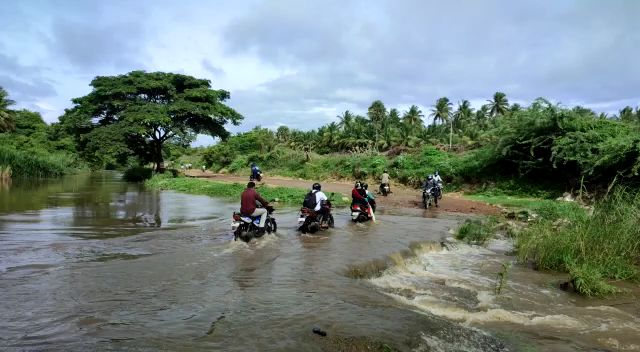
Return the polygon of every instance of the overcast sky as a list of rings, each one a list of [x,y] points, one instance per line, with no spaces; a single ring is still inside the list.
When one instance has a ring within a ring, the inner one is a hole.
[[[234,132],[248,130],[257,125],[273,128],[281,125],[308,130],[336,119],[336,115],[347,109],[363,114],[372,101],[380,98],[387,106],[406,110],[412,103],[421,107],[426,115],[437,97],[448,96],[454,103],[467,98],[478,107],[496,91],[503,91],[511,101],[526,103],[541,95],[566,105],[582,104],[598,111],[612,112],[626,105],[640,105],[640,0],[460,1],[294,1],[202,1],[188,0],[90,1],[0,0],[0,83],[18,105],[41,112],[47,122],[54,122],[71,104],[69,99],[87,94],[92,77],[124,73],[134,70],[179,72],[211,80],[214,88],[231,91],[230,105],[246,117],[241,126],[231,128]],[[212,139],[200,138],[199,143],[208,143]]]

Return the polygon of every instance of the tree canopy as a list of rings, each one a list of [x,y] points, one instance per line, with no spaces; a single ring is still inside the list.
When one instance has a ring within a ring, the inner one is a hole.
[[[154,162],[157,170],[163,170],[164,164],[163,149],[167,143],[187,145],[199,134],[206,134],[226,140],[230,133],[225,129],[225,124],[230,123],[237,125],[242,119],[241,115],[223,103],[231,96],[228,91],[212,89],[209,80],[173,73],[134,71],[124,75],[112,76],[98,76],[91,82],[92,92],[85,96],[73,99],[74,107],[67,110],[60,120],[64,127],[74,135],[79,150],[86,160],[99,167],[119,165],[129,162],[134,159],[141,163]]]

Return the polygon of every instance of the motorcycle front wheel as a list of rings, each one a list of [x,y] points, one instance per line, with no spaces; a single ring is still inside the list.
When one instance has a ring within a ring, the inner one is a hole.
[[[277,225],[275,219],[271,218],[268,218],[265,225],[265,229],[267,233],[275,233],[277,230]]]

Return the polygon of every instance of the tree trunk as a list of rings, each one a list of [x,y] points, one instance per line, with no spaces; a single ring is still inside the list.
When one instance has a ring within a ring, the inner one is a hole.
[[[159,141],[154,141],[154,159],[156,163],[156,172],[160,173],[164,173],[165,169],[162,153],[162,143]]]
[[[452,129],[453,124],[453,120],[451,118],[450,121],[450,136],[449,151],[451,151],[452,147],[452,141],[453,127]]]

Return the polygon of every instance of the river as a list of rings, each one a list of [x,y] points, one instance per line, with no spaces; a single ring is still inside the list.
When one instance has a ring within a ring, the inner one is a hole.
[[[68,176],[57,180],[18,182],[0,191],[0,350],[87,351],[91,350],[144,351],[326,351],[405,350],[428,351],[575,351],[640,350],[640,309],[637,286],[628,285],[629,293],[609,300],[588,300],[555,288],[564,275],[537,272],[515,264],[507,269],[507,279],[499,295],[494,290],[502,263],[514,263],[507,240],[495,240],[486,248],[463,245],[448,238],[464,216],[414,209],[381,209],[377,223],[352,224],[345,209],[335,211],[336,228],[316,236],[300,236],[295,230],[296,210],[277,207],[278,233],[248,244],[234,241],[230,231],[230,215],[238,204],[209,197],[147,190],[140,185],[122,182],[116,172]],[[314,326],[326,331],[326,337],[312,333]]]

